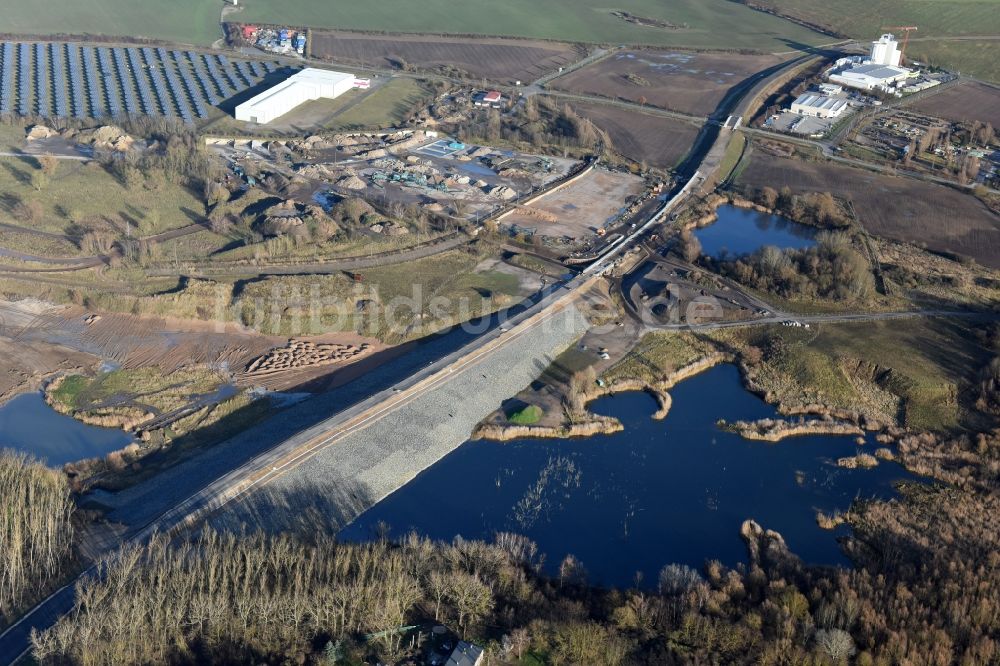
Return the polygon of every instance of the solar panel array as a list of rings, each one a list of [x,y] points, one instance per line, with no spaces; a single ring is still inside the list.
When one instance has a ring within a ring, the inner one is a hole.
[[[230,61],[226,56],[148,47],[98,47],[62,42],[31,43],[1,42],[0,47],[0,113],[14,113],[24,116],[88,118],[120,118],[127,115],[147,115],[176,117],[189,124],[209,116],[209,106],[217,106],[261,83],[263,78],[277,69],[276,62]]]

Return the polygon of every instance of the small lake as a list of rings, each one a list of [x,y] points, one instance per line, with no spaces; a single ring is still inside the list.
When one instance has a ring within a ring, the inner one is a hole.
[[[491,539],[496,531],[518,532],[535,540],[546,557],[546,570],[554,572],[565,555],[572,553],[584,564],[593,582],[630,586],[639,571],[648,585],[654,585],[660,568],[673,561],[699,567],[712,558],[731,566],[747,560],[746,549],[738,531],[747,517],[782,534],[791,549],[808,563],[850,565],[837,542],[838,533],[819,529],[815,520],[816,511],[846,510],[856,497],[891,497],[897,480],[915,478],[898,465],[884,462],[872,470],[850,470],[836,467],[837,458],[875,449],[874,441],[859,448],[852,437],[814,436],[791,438],[779,443],[749,441],[715,426],[718,419],[757,419],[776,415],[774,408],[745,390],[736,367],[724,364],[682,383],[672,391],[673,408],[663,422],[649,418],[657,406],[648,394],[637,392],[605,397],[591,404],[593,411],[618,417],[626,427],[624,433],[571,440],[469,441],[341,530],[340,539],[370,539],[380,521],[388,524],[395,536],[413,530],[436,539],[468,538]]]
[[[121,430],[87,425],[69,416],[57,412],[46,404],[40,391],[16,396],[0,408],[0,448],[6,448],[30,454],[54,468],[59,468],[66,463],[94,457],[100,457],[126,446],[132,441],[132,436]]]
[[[725,253],[740,255],[750,254],[765,246],[773,246],[783,249],[798,249],[814,245],[817,229],[791,221],[783,217],[728,205],[717,208],[718,219],[712,224],[695,230],[694,234],[701,243],[703,253],[710,256],[717,257]]]

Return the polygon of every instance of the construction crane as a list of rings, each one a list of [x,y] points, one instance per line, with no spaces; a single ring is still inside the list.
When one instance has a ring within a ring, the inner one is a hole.
[[[904,37],[902,46],[900,50],[900,60],[901,64],[905,64],[905,54],[911,32],[919,30],[917,26],[898,26],[892,27],[883,28],[883,30],[902,31],[904,32]]]

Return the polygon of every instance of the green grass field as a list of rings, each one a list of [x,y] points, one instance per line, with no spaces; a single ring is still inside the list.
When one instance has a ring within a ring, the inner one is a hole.
[[[788,50],[787,40],[811,44],[827,41],[824,37],[804,28],[753,11],[726,0],[623,0],[612,6],[598,0],[506,0],[500,3],[481,0],[422,0],[418,5],[408,0],[386,0],[368,3],[331,3],[320,0],[292,0],[278,4],[265,0],[249,0],[239,15],[240,20],[265,22],[282,20],[293,24],[346,29],[406,32],[483,34],[604,43],[636,43],[678,46]],[[624,11],[636,16],[670,22],[679,28],[673,29],[636,25],[612,15],[610,11]]]
[[[143,237],[192,224],[191,216],[203,215],[204,206],[195,194],[178,185],[164,183],[158,191],[139,186],[129,190],[96,162],[85,164],[73,161],[60,161],[55,171],[39,191],[32,183],[32,175],[39,170],[35,159],[30,157],[0,157],[0,209],[6,222],[52,233],[64,234],[76,219],[86,227],[107,230],[117,234],[124,233],[127,219],[134,237],[137,225]],[[40,217],[27,223],[10,218],[17,201],[37,202],[40,206]]]
[[[790,43],[816,44],[829,40],[810,30],[746,8],[727,0],[623,0],[612,6],[597,0],[507,0],[503,2],[435,0],[384,0],[380,2],[329,2],[322,0],[244,0],[239,11],[228,15],[227,20],[360,30],[497,35],[601,43],[627,43],[714,48],[744,48],[787,51]],[[218,24],[223,3],[219,0],[181,0],[165,5],[145,0],[81,0],[70,4],[49,0],[0,0],[0,10],[5,32],[33,34],[80,33],[132,36],[206,45],[222,37]],[[625,11],[635,16],[669,22],[677,28],[642,26],[611,15],[611,11]]]
[[[814,24],[828,27],[839,33],[860,39],[874,39],[886,28],[894,26],[916,26],[920,29],[912,34],[908,52],[913,59],[922,60],[992,81],[1000,81],[1000,59],[996,55],[999,41],[933,41],[937,38],[964,36],[1000,35],[1000,5],[993,0],[836,0],[755,0],[760,4],[772,6],[784,14],[797,17]]]
[[[963,403],[964,389],[989,358],[988,352],[980,346],[963,323],[941,319],[913,319],[902,325],[893,321],[822,325],[815,331],[777,327],[720,332],[715,336],[741,347],[749,343],[770,352],[755,379],[782,400],[792,403],[817,402],[845,409],[859,409],[886,419],[901,416],[905,425],[920,430],[949,430],[969,423],[968,405]]]
[[[508,415],[508,420],[512,423],[518,425],[532,425],[537,423],[543,415],[543,410],[536,405],[529,405]]]
[[[78,0],[74,2],[62,2],[54,0],[0,0],[0,13],[3,32],[39,35],[70,34],[118,35],[171,41],[188,44],[207,45],[222,37],[218,22],[223,4],[215,0],[173,0],[167,4],[144,0]]]

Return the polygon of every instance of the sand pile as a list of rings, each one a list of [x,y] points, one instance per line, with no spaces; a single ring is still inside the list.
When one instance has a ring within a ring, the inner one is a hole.
[[[46,139],[57,135],[56,131],[44,125],[37,124],[32,126],[28,129],[26,138],[30,141],[31,140]]]
[[[350,174],[351,175],[346,175],[337,181],[338,186],[346,189],[357,190],[365,189],[367,185],[363,180],[356,175]]]
[[[515,198],[517,195],[516,191],[509,187],[501,185],[498,185],[487,190],[487,194],[489,197],[503,200],[509,200]]]

